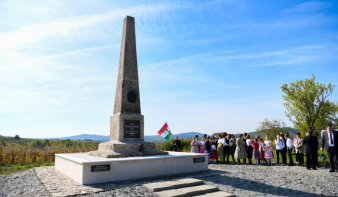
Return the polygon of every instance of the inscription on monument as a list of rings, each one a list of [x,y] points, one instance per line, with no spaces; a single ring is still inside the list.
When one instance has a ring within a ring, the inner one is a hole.
[[[124,120],[124,138],[140,138],[140,120]]]
[[[199,157],[197,158],[193,158],[193,163],[196,163],[205,162],[205,158],[203,157]]]
[[[110,165],[92,165],[91,168],[91,172],[108,171],[110,171]]]

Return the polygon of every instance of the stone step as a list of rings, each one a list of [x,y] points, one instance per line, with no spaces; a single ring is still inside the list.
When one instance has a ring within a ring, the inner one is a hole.
[[[218,192],[207,193],[202,195],[194,196],[197,197],[237,197],[233,194],[228,193],[221,191],[216,191]]]
[[[193,196],[207,193],[212,192],[219,191],[219,189],[217,187],[209,185],[201,185],[197,186],[187,187],[178,189],[176,190],[186,194],[186,196]]]
[[[145,184],[146,185],[142,185],[150,190],[150,191],[157,192],[165,190],[175,189],[180,188],[192,186],[195,186],[204,184],[202,180],[200,180],[192,178],[187,178],[185,179],[181,179],[173,181],[160,182]]]
[[[155,192],[158,196],[163,197],[170,197],[187,196],[192,196],[199,195],[211,192],[219,191],[219,189],[217,187],[208,185],[200,185],[198,186],[193,186],[176,189],[166,190],[158,192]]]
[[[163,182],[151,183],[143,185],[145,187],[154,192],[160,197],[177,197],[196,196],[200,197],[204,196],[211,197],[235,197],[235,195],[220,191],[217,187],[209,185],[205,185],[203,181],[198,179],[190,178],[184,178],[186,179],[181,179],[173,181],[167,181]]]
[[[174,189],[170,190],[167,190],[159,192],[154,192],[160,197],[185,197],[186,195],[186,194]]]

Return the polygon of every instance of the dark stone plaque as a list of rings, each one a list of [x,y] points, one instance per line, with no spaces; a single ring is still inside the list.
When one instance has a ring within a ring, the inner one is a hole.
[[[140,138],[140,120],[124,120],[124,138]]]
[[[110,165],[109,164],[107,165],[92,165],[91,168],[91,172],[107,171],[110,171]]]
[[[196,158],[193,158],[193,163],[198,163],[205,162],[205,157],[200,157]]]
[[[133,91],[129,91],[127,94],[127,99],[129,103],[135,103],[137,99],[137,94]]]

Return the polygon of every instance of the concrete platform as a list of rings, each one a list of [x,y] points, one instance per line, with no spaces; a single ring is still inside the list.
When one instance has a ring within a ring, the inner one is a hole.
[[[192,153],[172,152],[168,151],[168,155],[147,156],[139,157],[109,158],[105,158],[90,156],[86,153],[55,154],[55,169],[77,182],[81,184],[91,184],[115,181],[149,177],[194,172],[208,169],[208,154]]]

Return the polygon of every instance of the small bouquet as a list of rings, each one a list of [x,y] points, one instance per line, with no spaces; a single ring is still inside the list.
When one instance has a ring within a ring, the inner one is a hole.
[[[323,152],[320,156],[322,163],[322,164],[326,165],[326,156]]]
[[[138,150],[139,152],[143,152],[145,148],[143,143],[139,143],[141,144],[137,144],[139,145],[139,149]]]

